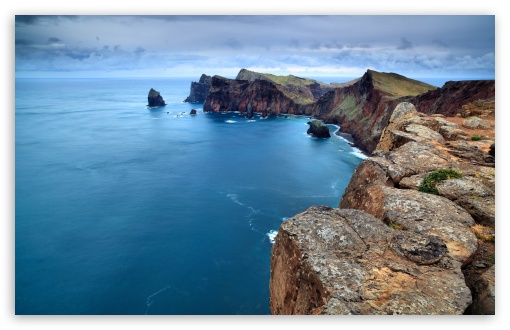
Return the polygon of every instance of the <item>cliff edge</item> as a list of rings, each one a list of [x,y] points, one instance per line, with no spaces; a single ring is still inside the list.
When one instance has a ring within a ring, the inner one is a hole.
[[[356,169],[343,195],[338,208],[314,207],[285,221],[280,228],[271,252],[270,309],[272,314],[495,314],[495,159],[494,122],[490,118],[480,119],[485,123],[474,128],[469,126],[464,118],[418,113],[412,103],[402,102],[391,112],[372,156],[362,161]]]

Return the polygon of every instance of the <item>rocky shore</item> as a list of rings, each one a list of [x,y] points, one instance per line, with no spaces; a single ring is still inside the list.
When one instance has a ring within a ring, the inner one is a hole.
[[[417,112],[413,104],[404,102],[395,107],[373,153],[358,166],[337,208],[314,207],[285,221],[279,229],[271,255],[270,304],[271,314],[495,314],[495,158],[489,153],[494,146],[494,125],[490,117],[483,121],[486,133],[483,139],[472,139],[468,119],[463,119],[467,127],[457,125],[458,117],[430,116]],[[420,186],[426,177],[440,169],[449,169],[460,174],[460,178],[446,178],[435,183],[438,195],[420,191]]]

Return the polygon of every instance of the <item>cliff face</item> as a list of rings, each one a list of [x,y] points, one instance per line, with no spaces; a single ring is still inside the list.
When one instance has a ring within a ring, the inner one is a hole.
[[[211,86],[212,77],[202,74],[198,82],[192,82],[190,88],[190,95],[183,102],[195,103],[199,103],[204,102]]]
[[[481,103],[481,108],[491,109],[491,100],[493,104],[495,97],[495,80],[476,80],[474,81],[450,81],[444,84],[444,86],[438,89],[413,97],[402,99],[415,105],[416,109],[420,112],[427,114],[442,114],[448,116],[453,116],[462,111],[462,107],[479,100],[485,100],[490,101],[485,104]]]
[[[383,129],[388,122],[391,111],[401,101],[397,100],[404,95],[416,95],[435,88],[429,85],[394,74],[386,74],[368,70],[359,81],[350,86],[336,89],[326,94],[313,105],[312,114],[328,123],[339,125],[342,132],[351,134],[357,146],[368,153],[372,152],[376,146]]]
[[[494,106],[494,96],[495,90],[494,81],[471,81],[449,82],[439,88],[392,73],[383,73],[369,70],[359,79],[343,84],[326,84],[309,79],[292,76],[278,76],[254,72],[242,68],[235,80],[218,77],[212,79],[211,92],[205,101],[204,111],[239,111],[250,116],[254,111],[272,114],[286,114],[311,115],[327,123],[339,125],[342,132],[352,134],[355,145],[369,154],[374,151],[384,128],[388,123],[392,111],[396,105],[404,101],[414,104],[420,113],[452,115],[465,111],[466,115],[479,114],[468,110],[474,108],[479,112]],[[474,106],[478,102],[482,105]]]
[[[472,131],[440,116],[427,116],[418,112],[411,103],[401,103],[392,112],[374,153],[357,167],[337,209],[314,207],[305,212],[287,220],[281,225],[271,254],[271,313],[279,314],[494,314],[495,290],[494,271],[495,199],[495,162],[490,153],[494,141],[488,138],[473,142],[469,137]],[[439,169],[451,169],[461,174],[459,178],[436,179],[437,195],[423,192],[422,184]],[[486,125],[487,136],[493,136],[494,126]]]
[[[281,113],[301,115],[309,114],[305,105],[297,103],[278,88],[276,84],[270,81],[257,79],[252,81],[246,80],[234,80],[214,75],[209,93],[204,103],[204,111],[212,111],[216,112],[229,111],[238,111],[246,114],[250,117],[256,112],[272,114],[276,115]]]

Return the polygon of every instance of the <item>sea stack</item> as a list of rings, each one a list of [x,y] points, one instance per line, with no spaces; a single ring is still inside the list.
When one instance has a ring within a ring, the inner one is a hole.
[[[151,88],[148,95],[148,106],[151,107],[165,106],[166,104],[159,92]]]
[[[310,126],[308,130],[307,129],[307,134],[311,134],[313,137],[320,138],[328,138],[331,136],[329,130],[327,126],[322,124],[321,122],[317,120],[307,122]]]

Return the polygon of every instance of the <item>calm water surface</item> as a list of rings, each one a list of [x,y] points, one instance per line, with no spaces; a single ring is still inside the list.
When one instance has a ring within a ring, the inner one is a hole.
[[[269,314],[269,265],[271,240],[282,221],[314,205],[337,206],[351,175],[363,156],[342,138],[314,139],[306,135],[308,118],[293,116],[248,120],[237,113],[221,114],[203,113],[201,104],[182,103],[189,92],[190,79],[16,79],[15,138],[15,311],[20,314]],[[161,108],[147,109],[147,95],[150,87],[160,91],[168,106]],[[195,117],[188,114],[192,108],[199,110]]]

